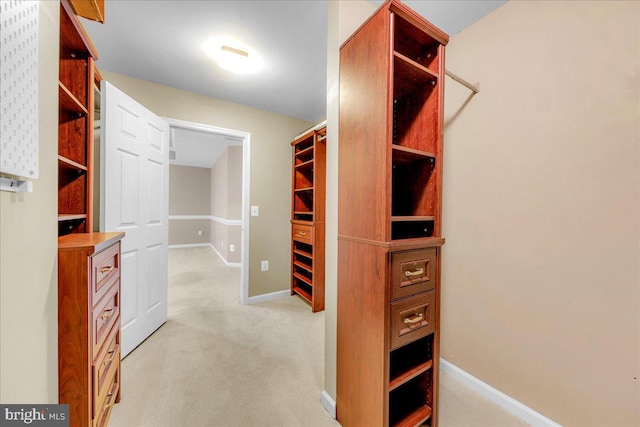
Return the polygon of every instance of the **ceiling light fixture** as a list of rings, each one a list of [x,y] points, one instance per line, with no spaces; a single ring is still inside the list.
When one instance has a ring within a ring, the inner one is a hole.
[[[242,43],[228,37],[220,37],[211,39],[205,44],[204,48],[208,55],[214,59],[221,68],[237,74],[249,74],[257,72],[262,66],[262,61],[257,53]]]

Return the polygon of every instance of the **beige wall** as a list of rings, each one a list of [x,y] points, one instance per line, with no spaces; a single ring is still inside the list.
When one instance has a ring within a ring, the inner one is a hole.
[[[211,190],[210,192],[211,169],[178,165],[170,165],[169,176],[169,215],[209,215]],[[169,219],[169,245],[200,244],[208,243],[210,239],[210,225],[208,219]],[[202,230],[202,235],[197,234]]]
[[[228,219],[228,205],[229,179],[228,175],[229,171],[229,161],[228,150],[225,150],[213,166],[211,170],[211,196],[210,198],[211,202],[210,209],[211,215],[218,217]]]
[[[209,215],[210,211],[210,204],[211,190],[210,186],[211,178],[211,169],[207,168],[195,167],[176,165],[170,165],[169,176],[169,215]]]
[[[339,47],[375,10],[374,6],[366,0],[359,0],[349,1],[343,0],[339,2],[328,2],[327,82],[327,119],[326,212],[325,233],[326,237],[325,286],[325,376],[324,390],[335,400],[336,394],[336,372],[337,272],[337,204],[338,182],[338,122],[339,94]]]
[[[228,165],[229,163],[228,180],[229,185],[228,194],[227,214],[229,219],[241,219],[242,211],[242,159],[242,147],[236,146],[228,147]]]
[[[442,357],[507,394],[565,426],[640,426],[639,281],[640,234],[639,81],[640,3],[584,1],[550,2],[528,2],[512,1],[452,38],[447,50],[447,68],[472,81],[480,81],[481,92],[469,100],[470,91],[446,79],[446,105],[443,224],[446,241],[443,251]]]
[[[166,117],[242,131],[251,132],[250,185],[250,204],[260,206],[260,217],[251,217],[250,224],[249,273],[249,296],[258,295],[288,289],[290,265],[290,192],[291,188],[290,141],[301,131],[309,127],[313,123],[203,96],[158,84],[140,80],[102,70],[103,77],[158,115]],[[260,272],[260,260],[270,260],[270,271]]]
[[[59,2],[40,2],[39,95],[39,179],[35,180],[33,193],[0,193],[0,403],[57,403],[57,156],[58,78]]]
[[[211,221],[208,219],[170,219],[168,228],[169,238],[169,245],[182,245],[203,244],[207,244],[210,242],[211,230]],[[202,235],[198,235],[198,231],[202,231]]]
[[[216,218],[211,221],[211,243],[228,263],[241,263],[241,224],[227,224],[227,220],[242,221],[242,146],[228,147],[212,167],[211,178],[211,215]],[[234,245],[234,252],[231,252],[230,245]]]

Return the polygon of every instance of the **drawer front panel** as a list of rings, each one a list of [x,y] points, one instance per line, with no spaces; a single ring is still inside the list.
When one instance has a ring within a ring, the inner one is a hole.
[[[117,243],[92,257],[91,265],[92,265],[92,302],[94,306],[109,290],[114,281],[120,276],[120,245]]]
[[[113,370],[113,375],[109,378],[108,387],[105,394],[98,397],[98,399],[94,399],[94,408],[93,427],[106,427],[114,404],[116,403],[116,399],[119,389],[119,366],[118,369]]]
[[[94,360],[93,369],[93,384],[94,402],[99,401],[98,397],[104,395],[106,389],[110,383],[109,379],[119,364],[120,360],[120,337],[119,318],[111,331],[105,345]]]
[[[109,292],[94,308],[92,312],[92,323],[93,355],[95,356],[101,349],[108,335],[116,321],[119,320],[120,308],[119,280],[117,280],[115,285],[111,288]]]
[[[392,253],[392,268],[391,268],[392,280],[391,299],[393,300],[428,291],[436,288],[436,269],[437,262],[436,258],[437,254],[435,248],[424,249],[402,252]]]
[[[427,293],[391,304],[391,312],[390,339],[391,349],[394,349],[413,341],[433,333],[435,329],[435,291],[431,291]]]
[[[312,244],[312,236],[313,228],[310,226],[299,224],[292,224],[292,232],[293,240],[295,240],[310,244]]]

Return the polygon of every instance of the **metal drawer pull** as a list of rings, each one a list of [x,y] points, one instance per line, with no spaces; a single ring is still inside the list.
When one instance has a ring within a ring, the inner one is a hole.
[[[115,355],[115,350],[112,350],[107,353],[107,354],[111,354],[111,357],[107,358],[103,363],[103,367],[104,365],[105,367],[114,359]]]
[[[113,313],[113,308],[109,308],[105,310],[104,310],[103,314],[100,315],[100,318],[104,319],[110,317]]]
[[[418,268],[418,269],[411,271],[405,271],[405,276],[410,277],[424,274],[424,268]]]
[[[419,322],[422,321],[423,317],[423,314],[421,313],[417,313],[419,314],[416,314],[410,318],[410,317],[405,318],[404,321],[405,324],[414,324]]]
[[[104,405],[103,410],[107,410],[113,403],[112,398],[114,394],[114,389],[107,394],[108,400],[106,404]]]
[[[114,269],[114,267],[113,265],[110,265],[103,267],[100,269],[100,273],[104,274],[105,273],[109,272]]]
[[[306,235],[306,232],[300,231],[298,231],[298,235],[302,236]]]

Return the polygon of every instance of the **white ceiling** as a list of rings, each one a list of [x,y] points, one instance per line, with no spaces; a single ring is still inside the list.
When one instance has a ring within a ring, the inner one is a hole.
[[[326,88],[327,0],[245,0],[237,1],[143,0],[116,1],[106,0],[105,5],[105,25],[85,20],[83,22],[99,53],[98,68],[209,96],[315,122],[325,119]],[[449,34],[454,34],[506,2],[502,1],[405,1],[409,6]],[[239,76],[221,69],[203,53],[202,45],[210,36],[230,35],[254,48],[263,58],[265,65],[261,73]],[[383,2],[371,1],[377,6]]]
[[[105,24],[82,20],[99,53],[98,68],[273,112],[316,122],[325,119],[326,96],[327,0],[238,0],[234,1],[150,0],[134,0],[124,1],[106,0],[105,5]],[[480,0],[449,1],[431,0],[415,1],[407,0],[406,4],[447,33],[453,35],[506,2],[502,0]],[[222,135],[180,128],[172,128],[176,157],[170,164],[210,168],[229,145],[240,145],[239,141],[229,141]],[[202,46],[211,36],[231,36],[252,47],[263,57],[264,69],[257,74],[240,76],[219,68],[204,52]],[[383,0],[370,0],[377,7]]]
[[[239,146],[243,144],[241,139],[210,132],[189,129],[183,128],[171,127],[171,138],[174,144],[172,151],[175,151],[175,159],[170,160],[170,164],[207,168],[211,168],[229,146]]]

